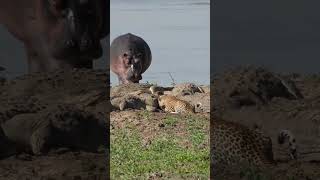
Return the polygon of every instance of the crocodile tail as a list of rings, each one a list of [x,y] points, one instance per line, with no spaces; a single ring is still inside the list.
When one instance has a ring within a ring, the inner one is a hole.
[[[297,149],[296,140],[295,136],[290,132],[292,131],[286,130],[281,130],[278,135],[278,142],[279,144],[283,144],[287,142],[289,143],[289,152],[292,159],[297,159]]]

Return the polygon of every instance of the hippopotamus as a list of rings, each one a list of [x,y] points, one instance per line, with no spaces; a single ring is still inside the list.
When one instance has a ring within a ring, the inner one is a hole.
[[[101,39],[109,35],[109,18],[110,4],[105,0],[17,0],[11,0],[7,1],[1,1],[0,6],[0,23],[15,37],[23,43],[27,54],[28,68],[29,72],[49,71],[66,67],[75,68],[92,68],[93,64],[93,60],[102,56],[102,48],[100,42]]]
[[[149,67],[151,63],[152,59],[151,51],[147,43],[141,38],[137,36],[130,33],[129,33],[116,37],[111,44],[110,51],[110,57],[111,59],[110,64],[111,70],[117,75],[119,80],[119,84],[138,83],[142,79],[142,75]]]

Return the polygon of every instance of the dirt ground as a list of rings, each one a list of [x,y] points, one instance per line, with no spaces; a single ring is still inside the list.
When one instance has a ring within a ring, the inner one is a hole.
[[[150,112],[145,109],[127,109],[122,111],[118,110],[112,111],[110,115],[111,123],[111,177],[121,179],[208,179],[209,175],[209,141],[210,95],[209,86],[203,86],[204,92],[200,93],[199,92],[189,95],[175,95],[180,99],[185,100],[192,104],[201,103],[201,108],[197,110],[197,114],[173,114],[161,111]],[[137,88],[124,88],[124,90],[136,92]],[[111,90],[111,95],[116,96],[113,92],[118,92],[119,87],[116,91]],[[118,156],[127,156],[126,160]],[[165,92],[165,94],[169,94],[173,92]],[[132,141],[136,142],[132,146]],[[126,148],[129,145],[130,149]]]
[[[119,131],[133,132],[131,131],[137,132],[140,138],[138,145],[133,148],[141,149],[146,154],[154,152],[148,150],[149,148],[153,149],[155,144],[163,137],[168,137],[178,143],[171,148],[180,147],[183,151],[192,153],[194,152],[205,153],[200,160],[196,157],[197,161],[182,163],[186,160],[170,160],[176,156],[183,156],[178,152],[162,155],[167,150],[159,150],[158,155],[153,157],[147,156],[142,156],[142,159],[150,159],[142,162],[150,165],[141,165],[139,158],[137,163],[138,169],[144,166],[159,165],[159,168],[151,169],[151,171],[140,173],[137,171],[133,171],[135,173],[121,172],[126,175],[118,179],[208,179],[209,175],[209,141],[208,137],[209,131],[209,113],[199,113],[193,116],[172,114],[157,112],[146,113],[146,111],[136,110],[127,110],[129,111],[115,112],[111,112],[111,138],[117,137],[118,141],[122,137],[118,135]],[[111,154],[111,163],[117,165],[111,166],[111,177],[115,177],[123,166],[123,170],[129,167],[124,166],[112,162],[117,160],[118,153]],[[190,137],[192,137],[194,132],[190,129],[196,129],[204,135],[200,142],[196,145],[192,141]],[[161,167],[161,163],[167,163],[167,161],[171,161],[172,166],[176,166],[176,168],[171,168]],[[198,168],[201,170],[192,170],[192,166],[196,165],[201,164],[205,168]],[[111,140],[111,153],[113,149],[112,147],[116,141]],[[140,156],[139,152],[132,150],[136,155]],[[128,142],[134,138],[129,136],[127,140]],[[190,123],[194,123],[196,127],[191,127]],[[163,145],[163,149],[168,149],[168,146]],[[173,122],[168,122],[169,118],[175,121]],[[127,161],[132,161],[134,160],[128,157]],[[191,118],[195,121],[190,122]],[[160,156],[162,160],[158,160]]]
[[[145,144],[151,143],[153,139],[162,134],[169,133],[174,136],[184,138],[188,133],[186,122],[183,121],[183,119],[188,118],[188,115],[173,115],[166,113],[155,112],[150,114],[145,114],[145,111],[135,110],[136,111],[130,110],[129,111],[115,112],[111,112],[110,117],[111,115],[111,129],[117,129],[128,128],[128,125],[133,125],[141,135]],[[170,117],[174,117],[181,120],[175,124],[174,128],[168,129],[164,128],[165,126],[165,119],[169,114]],[[194,117],[206,119],[208,126],[209,122],[209,113],[199,113]],[[177,142],[182,146],[185,147],[191,146],[191,142],[186,139],[186,141]],[[210,127],[203,127],[204,131],[208,132]],[[204,146],[208,147],[207,142]]]
[[[30,113],[41,113],[43,109],[48,109],[59,104],[69,104],[81,107],[87,111],[97,114],[104,114],[104,120],[108,121],[107,113],[108,115],[107,96],[108,90],[105,82],[109,80],[106,71],[84,70],[80,70],[76,69],[71,71],[59,71],[46,74],[37,73],[18,77],[0,84],[0,123],[10,121],[14,116]],[[6,146],[0,143],[0,180],[81,180],[85,179],[90,180],[102,180],[107,179],[109,172],[107,156],[102,152],[96,153],[80,150],[82,149],[69,150],[64,147],[58,147],[58,149],[52,149],[48,154],[44,154],[40,156],[24,153],[9,152],[11,154],[6,154]]]
[[[193,116],[183,115],[174,115],[162,112],[149,112],[145,110],[127,110],[123,111],[115,110],[111,112],[111,134],[117,130],[134,129],[142,136],[142,146],[150,146],[160,136],[167,135],[179,139],[178,145],[184,149],[195,151],[200,151],[209,147],[208,139],[204,136],[207,141],[199,141],[195,148],[190,138],[193,130],[209,135],[210,90],[212,94],[212,112],[226,120],[237,122],[251,128],[258,126],[272,139],[274,156],[279,165],[273,169],[262,172],[245,171],[258,179],[263,179],[264,175],[268,174],[275,179],[320,180],[320,75],[301,75],[297,74],[279,75],[260,68],[251,67],[232,70],[214,77],[211,88],[206,87],[204,93],[196,93],[192,95],[179,96],[179,98],[187,100],[193,104],[201,102],[202,106],[201,112]],[[94,179],[106,179],[108,173],[106,165],[108,161],[104,153],[70,152],[62,149],[50,152],[47,156],[35,156],[24,154],[13,156],[0,160],[0,179],[63,179]],[[32,93],[43,93],[43,97],[47,97],[47,100],[70,101],[70,96],[61,98],[62,93],[68,86],[72,102],[85,105],[94,112],[105,111],[106,103],[98,101],[100,93],[86,93],[104,89],[105,78],[100,78],[101,74],[80,72],[74,79],[61,75],[61,79],[67,79],[63,82],[59,81],[36,80],[45,84],[46,91],[42,90],[40,85],[35,89],[30,87],[30,93],[20,95],[24,90],[14,92],[10,89],[0,93],[11,95],[15,99],[20,100],[24,97],[32,96]],[[290,162],[286,145],[277,145],[277,133],[282,129],[288,129],[295,135],[298,145],[298,159]],[[175,174],[163,172],[150,172],[147,179],[206,179],[206,170],[200,175],[193,174],[188,177],[181,177]],[[241,177],[239,171],[232,171],[221,179],[251,179],[247,177]],[[295,84],[296,88],[285,88],[278,75],[285,79],[289,79],[291,83]],[[8,120],[8,113],[2,113],[1,121]],[[79,81],[84,84],[67,85]],[[17,82],[9,86],[16,89]],[[1,97],[2,103],[6,101],[5,95]],[[46,90],[55,88],[49,95]],[[11,106],[17,109],[24,109],[24,107]],[[190,166],[185,168],[196,169],[197,167]],[[20,80],[24,83],[31,84],[26,80]],[[21,111],[9,111],[17,114]],[[93,94],[95,98],[87,98]],[[198,162],[210,161],[202,159]],[[100,79],[99,84],[93,83]],[[296,93],[301,92],[302,98]],[[40,106],[47,103],[39,102]],[[54,80],[54,75],[49,78]],[[83,86],[88,83],[91,86]],[[4,108],[3,112],[9,112]],[[197,125],[197,119],[201,119]],[[211,167],[213,172],[215,167]]]
[[[34,74],[17,78],[6,82],[0,85],[0,99],[2,106],[0,106],[0,123],[10,121],[14,116],[27,113],[40,113],[43,109],[47,109],[58,104],[74,104],[78,107],[90,112],[99,117],[108,115],[110,109],[106,92],[108,93],[105,81],[109,81],[105,72],[97,71],[75,70],[71,72],[65,71],[54,72],[50,74]],[[208,133],[209,129],[210,95],[209,86],[204,87],[205,93],[197,93],[193,95],[181,96],[180,98],[188,101],[193,104],[198,103],[202,104],[200,112],[194,116],[182,115],[174,115],[162,112],[149,112],[145,110],[129,110],[122,111],[116,110],[111,112],[111,131],[129,129],[133,127],[139,132],[142,137],[142,147],[147,146],[153,146],[153,142],[164,136],[169,135],[175,139],[179,139],[177,146],[176,152],[180,153],[176,158],[184,158],[188,166],[184,167],[178,164],[182,168],[171,168],[177,171],[194,171],[186,176],[182,173],[160,172],[151,172],[146,178],[153,179],[164,179],[168,178],[173,179],[207,179],[209,172]],[[49,153],[38,156],[24,153],[10,156],[6,155],[2,147],[0,152],[5,154],[0,154],[0,179],[9,180],[21,179],[22,180],[51,180],[55,179],[60,180],[84,180],[82,179],[94,180],[107,179],[109,173],[108,168],[109,158],[103,153],[91,153],[80,150],[75,150],[71,151],[62,147],[57,149],[52,149]],[[193,158],[200,164],[194,164],[187,158]],[[179,161],[175,160],[174,163],[168,161],[168,167]],[[113,179],[127,179],[115,176]],[[152,157],[147,163],[153,163]],[[198,156],[198,150],[203,152]],[[120,166],[119,172],[124,171]],[[124,160],[130,162],[128,158]],[[202,171],[197,174],[197,170]],[[108,121],[109,117],[104,119]],[[165,158],[170,157],[166,155]]]
[[[26,154],[22,154],[17,156],[13,156],[4,160],[0,160],[0,179],[3,180],[70,180],[102,180],[107,179],[108,175],[108,169],[106,166],[106,155],[103,153],[99,154],[95,153],[77,152],[67,152],[62,154],[58,153],[49,153],[48,155],[39,157],[33,156]]]
[[[278,179],[285,179],[292,176],[296,179],[320,180],[320,88],[319,84],[320,80],[320,75],[306,75],[292,74],[286,75],[274,73],[262,68],[254,67],[249,67],[241,67],[228,70],[221,74],[215,76],[212,86],[213,98],[213,106],[214,114],[219,116],[226,120],[236,122],[245,125],[249,128],[256,126],[260,127],[264,133],[272,138],[273,145],[273,149],[275,160],[279,162],[279,166],[271,173],[273,177],[280,177]],[[288,161],[289,157],[286,145],[278,145],[277,140],[277,133],[283,129],[288,129],[295,135],[298,148],[298,157],[297,161]],[[286,89],[276,77],[280,77],[295,85],[295,88]],[[241,179],[237,173],[235,176],[224,176],[224,179]],[[296,98],[289,93],[292,92],[300,93],[302,97]],[[215,167],[211,167],[213,171]]]

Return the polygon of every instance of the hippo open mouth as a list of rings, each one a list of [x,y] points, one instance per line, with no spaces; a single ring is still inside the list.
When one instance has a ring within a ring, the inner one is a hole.
[[[99,28],[103,23],[100,17],[102,14],[98,14],[97,5],[96,1],[80,0],[60,0],[61,4],[55,9],[58,9],[60,13],[59,20],[61,27],[59,37],[56,37],[56,43],[53,45],[52,50],[53,56],[58,59],[73,58],[78,58],[78,57],[90,59],[96,59],[102,56],[102,49],[100,41],[101,35],[106,33],[101,33],[101,28]]]
[[[128,70],[127,72],[127,76],[126,78],[128,82],[139,83],[139,82],[142,78],[142,76],[139,70],[138,72],[135,68],[134,70],[134,65],[132,64]]]

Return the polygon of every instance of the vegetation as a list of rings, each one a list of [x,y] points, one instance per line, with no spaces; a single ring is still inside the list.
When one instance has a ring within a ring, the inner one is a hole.
[[[204,120],[200,121],[195,118],[189,118],[183,119],[176,116],[167,115],[167,116],[161,120],[164,125],[163,132],[153,139],[151,143],[147,146],[143,144],[143,135],[133,126],[128,124],[128,128],[114,129],[111,133],[111,179],[146,179],[152,176],[158,176],[167,179],[208,179],[209,175],[209,160],[208,133],[204,132],[204,126],[209,125],[209,122]],[[175,134],[177,133],[172,133],[178,124],[179,123],[185,123],[186,126],[184,134],[189,134],[185,137],[180,137]],[[181,140],[185,140],[193,145],[186,147],[181,145]],[[143,117],[151,118],[152,113],[146,115],[142,111]],[[146,122],[151,120],[145,120]]]

